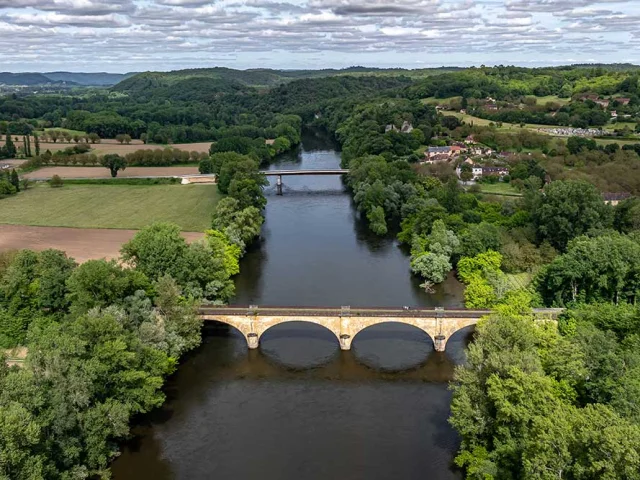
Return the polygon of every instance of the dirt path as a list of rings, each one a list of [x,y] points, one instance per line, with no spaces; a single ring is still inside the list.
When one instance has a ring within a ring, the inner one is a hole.
[[[103,167],[45,167],[22,176],[32,179],[49,179],[54,175],[58,175],[62,178],[110,178],[109,170]],[[122,178],[142,176],[174,176],[198,174],[198,167],[192,166],[177,166],[175,167],[130,167],[123,171],[118,172],[118,178]]]
[[[105,258],[110,259],[118,257],[121,246],[132,238],[136,231],[132,230],[98,229],[89,229],[0,225],[0,251],[19,249],[30,249],[35,250],[56,249],[64,251],[71,257],[80,263],[93,259]],[[183,236],[190,242],[201,238],[204,234],[195,232],[184,232]]]

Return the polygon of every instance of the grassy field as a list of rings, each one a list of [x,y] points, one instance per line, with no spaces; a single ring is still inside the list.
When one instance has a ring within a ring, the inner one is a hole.
[[[146,186],[104,185],[68,185],[58,189],[43,185],[0,200],[0,224],[93,228],[138,229],[157,221],[168,221],[176,223],[185,231],[201,232],[210,226],[212,210],[220,197],[216,186],[204,185],[168,185]]]
[[[621,146],[631,144],[636,144],[640,143],[640,138],[637,140],[626,140],[611,138],[613,139],[608,139],[596,138],[595,140],[598,145],[606,145],[610,144],[617,143]]]
[[[557,96],[553,95],[548,95],[550,96],[536,97],[536,101],[538,105],[544,105],[549,102],[557,103],[561,105],[565,105],[569,103],[571,100],[570,98],[561,98]]]
[[[482,193],[497,195],[519,196],[523,195],[509,183],[500,182],[493,184],[477,184],[480,188]]]
[[[501,127],[497,127],[498,130],[503,131],[509,131],[516,132],[523,129],[529,129],[536,130],[542,128],[559,128],[555,125],[535,124],[527,124],[523,127],[520,127],[519,124],[515,124],[503,122]],[[474,125],[483,126],[487,126],[491,123],[497,123],[490,120],[481,118],[467,114],[462,114],[458,112],[446,112],[445,115],[451,115],[455,116],[469,124],[473,123]]]

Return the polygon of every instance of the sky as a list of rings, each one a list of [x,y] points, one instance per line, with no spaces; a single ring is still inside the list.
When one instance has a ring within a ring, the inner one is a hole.
[[[354,66],[422,68],[441,66],[506,65],[540,66],[579,63],[640,63],[640,0],[403,0],[54,0],[0,0],[0,72],[46,71],[125,72],[203,67],[313,69]]]

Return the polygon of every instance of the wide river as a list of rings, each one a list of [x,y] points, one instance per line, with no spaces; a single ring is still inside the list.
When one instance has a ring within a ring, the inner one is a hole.
[[[112,466],[115,480],[168,479],[267,480],[300,480],[365,479],[369,480],[458,479],[462,476],[451,466],[459,440],[447,421],[451,396],[447,386],[456,364],[461,362],[469,331],[461,331],[449,340],[446,353],[435,353],[431,339],[417,328],[399,324],[380,324],[361,332],[354,338],[351,351],[342,352],[334,335],[323,327],[298,321],[274,327],[263,334],[259,350],[249,351],[241,334],[230,327],[214,323],[206,325],[202,346],[186,357],[166,386],[167,402],[160,409],[137,420],[135,435]],[[409,272],[409,258],[393,238],[378,238],[369,233],[338,176],[284,177],[284,195],[278,197],[273,186],[266,188],[268,203],[262,239],[242,260],[235,303],[283,306],[461,306],[463,292],[452,276],[432,294],[425,293]],[[327,137],[319,132],[305,132],[301,148],[272,164],[271,169],[319,169],[339,167],[340,155]]]

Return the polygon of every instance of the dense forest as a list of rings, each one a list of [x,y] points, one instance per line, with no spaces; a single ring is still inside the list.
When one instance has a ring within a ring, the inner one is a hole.
[[[20,147],[11,136],[34,133],[36,140],[45,128],[71,129],[111,139],[120,134],[149,143],[211,142],[210,154],[198,159],[201,172],[216,174],[222,195],[205,240],[188,246],[173,225],[154,225],[142,231],[122,249],[122,263],[91,261],[78,266],[61,252],[22,252],[2,257],[0,265],[0,346],[27,345],[31,352],[23,369],[0,369],[0,451],[9,461],[0,464],[0,474],[10,478],[82,478],[107,475],[107,465],[128,433],[129,417],[162,403],[162,379],[174,370],[181,354],[199,344],[199,325],[192,309],[199,302],[227,302],[233,295],[232,277],[239,272],[238,258],[260,233],[266,202],[259,165],[299,143],[302,127],[325,128],[341,145],[343,166],[350,169],[346,182],[361,215],[376,235],[393,236],[411,252],[406,273],[418,276],[427,292],[453,272],[465,286],[465,306],[496,311],[480,322],[465,365],[455,371],[451,420],[463,440],[456,461],[469,479],[640,479],[640,311],[636,303],[640,290],[640,143],[640,70],[625,65],[528,69],[516,67],[477,68],[440,72],[355,71],[304,78],[292,71],[286,82],[272,71],[194,71],[137,74],[109,90],[88,90],[81,95],[11,96],[0,99],[0,131],[6,136],[4,156],[19,156]],[[80,141],[68,152],[30,155],[24,139],[29,167],[79,161],[91,146]],[[124,160],[130,164],[181,163],[179,154],[136,153]],[[558,323],[536,321],[531,308],[544,306],[565,308]],[[470,152],[440,161],[428,161],[429,148],[454,149]],[[554,136],[541,130],[566,125],[568,134]],[[473,169],[507,172],[473,178]],[[0,182],[15,189],[11,173]],[[492,195],[492,188],[508,189],[506,195]],[[602,195],[617,193],[615,206]]]

